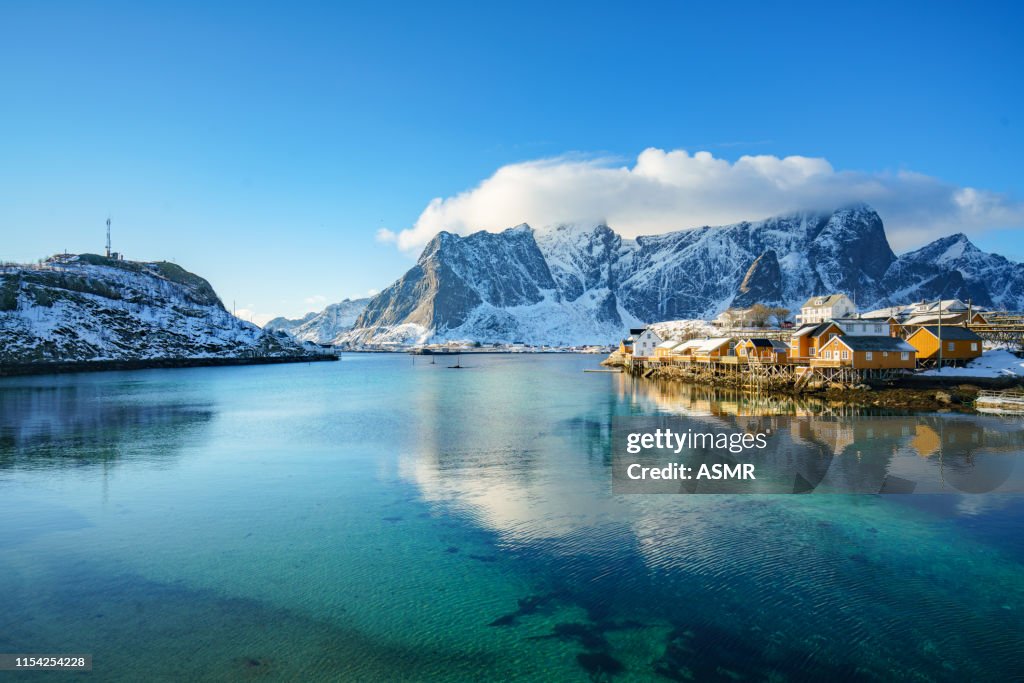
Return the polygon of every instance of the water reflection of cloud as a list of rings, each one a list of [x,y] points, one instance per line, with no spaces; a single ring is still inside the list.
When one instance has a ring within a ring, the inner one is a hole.
[[[442,433],[427,437],[419,450],[410,452],[401,460],[401,474],[419,487],[425,499],[462,510],[483,526],[497,532],[509,542],[524,543],[571,537],[582,529],[608,524],[625,526],[641,548],[652,534],[673,530],[673,538],[689,539],[686,554],[710,542],[704,535],[708,527],[743,525],[743,521],[724,519],[715,510],[727,499],[720,496],[611,496],[607,458],[594,458],[592,454],[609,451],[608,430],[581,420],[576,431],[548,434],[533,441],[529,451],[516,452],[514,435],[499,432],[496,439],[473,449],[454,447]],[[789,443],[782,457],[794,458],[794,453],[833,454],[824,471],[801,472],[824,492],[880,492],[893,478],[914,482],[918,492],[958,493],[1003,485],[1024,489],[1023,468],[1015,467],[1024,449],[1024,432],[999,417],[961,415],[930,415],[872,418],[759,418],[716,415],[693,418],[702,423],[714,422],[736,429],[752,429],[752,423],[769,424]]]

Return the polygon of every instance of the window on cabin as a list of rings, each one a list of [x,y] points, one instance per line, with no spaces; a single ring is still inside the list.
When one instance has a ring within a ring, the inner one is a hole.
[[[905,360],[903,361],[909,360],[909,352],[903,351],[905,352],[901,352],[901,360]]]
[[[868,362],[869,361],[873,360],[873,353],[869,351],[865,353],[865,358]]]
[[[847,360],[849,357],[849,352],[845,350],[843,350],[842,353],[842,358],[843,360]]]
[[[971,351],[977,351],[977,344],[976,342],[972,342],[971,345]]]
[[[949,351],[953,351],[955,347],[955,346],[954,342],[948,342],[947,346],[947,350]]]

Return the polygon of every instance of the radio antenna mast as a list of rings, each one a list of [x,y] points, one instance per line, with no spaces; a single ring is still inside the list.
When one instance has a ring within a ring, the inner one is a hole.
[[[111,236],[110,232],[111,226],[111,220],[108,215],[106,222],[106,257],[111,259]]]

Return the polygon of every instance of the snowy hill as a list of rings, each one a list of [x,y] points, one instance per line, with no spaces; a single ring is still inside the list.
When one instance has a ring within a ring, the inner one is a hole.
[[[281,317],[271,320],[264,326],[264,330],[271,331],[283,330],[297,339],[322,344],[332,343],[351,330],[356,320],[370,301],[369,297],[359,299],[346,299],[338,303],[329,305],[320,313],[312,312],[300,319],[288,319]]]
[[[208,281],[172,263],[118,261],[93,254],[54,258],[41,266],[3,266],[0,271],[0,362],[17,363],[30,362],[292,355],[304,353],[300,345],[286,336],[269,333],[228,313]]]
[[[763,303],[795,309],[812,294],[848,292],[864,310],[929,298],[971,298],[979,305],[1024,309],[1024,265],[979,250],[962,235],[955,235],[899,257],[891,251],[880,216],[867,206],[859,205],[828,212],[806,212],[720,227],[703,227],[625,241],[606,225],[563,225],[535,230],[524,224],[499,233],[480,232],[464,237],[441,231],[425,248],[416,265],[400,279],[371,300],[344,340],[417,342],[470,339],[485,342],[523,341],[536,344],[606,343],[620,336],[625,328],[645,322],[712,317],[730,306]]]

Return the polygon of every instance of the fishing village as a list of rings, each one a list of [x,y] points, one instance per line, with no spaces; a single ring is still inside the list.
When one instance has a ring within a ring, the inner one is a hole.
[[[809,297],[791,323],[788,310],[756,305],[748,309],[730,309],[704,325],[661,323],[631,329],[603,364],[637,377],[730,388],[745,391],[826,395],[832,399],[856,405],[922,409],[991,409],[1001,411],[1024,411],[1024,378],[1020,377],[1024,344],[1024,315],[980,309],[958,299],[927,301],[859,313],[852,299],[843,293]]]

